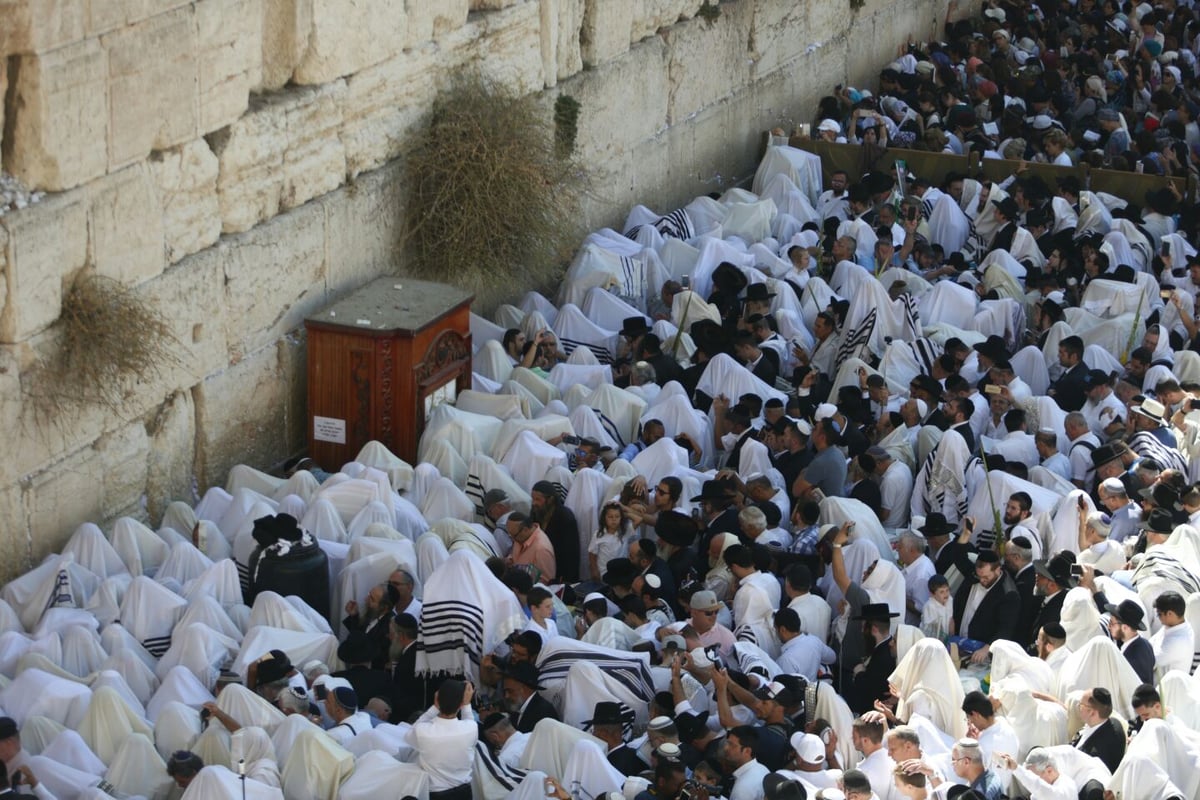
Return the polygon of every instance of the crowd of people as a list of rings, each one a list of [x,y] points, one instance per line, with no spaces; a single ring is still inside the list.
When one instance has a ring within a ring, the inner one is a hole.
[[[415,466],[371,442],[347,465],[300,464],[281,478],[240,465],[195,507],[173,503],[157,531],[125,517],[108,533],[84,524],[60,552],[0,590],[0,794],[33,793],[45,800],[391,797],[868,800],[1031,797],[1035,800],[1186,800],[1200,796],[1200,636],[1200,319],[1196,213],[1172,183],[1139,198],[1090,191],[1073,173],[1051,185],[1027,169],[1029,161],[1186,177],[1198,162],[1196,73],[1200,20],[1189,4],[995,3],[946,27],[943,41],[911,45],[881,72],[876,92],[839,87],[819,104],[813,136],[861,144],[864,170],[840,171],[779,140],[769,146],[751,188],[699,199],[665,216],[637,206],[623,228],[588,235],[554,302],[533,291],[489,320],[472,315],[473,387],[429,413]],[[1013,176],[994,184],[963,174],[913,175],[888,146],[1011,159]],[[322,580],[297,579],[287,596],[257,588],[264,561],[320,551]],[[328,569],[330,597],[312,600]]]

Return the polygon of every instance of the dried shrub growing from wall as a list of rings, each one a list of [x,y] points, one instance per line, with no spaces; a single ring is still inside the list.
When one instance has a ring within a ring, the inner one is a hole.
[[[38,412],[46,422],[64,422],[59,415],[70,414],[75,405],[98,405],[120,417],[131,384],[157,379],[178,362],[175,337],[165,318],[131,289],[114,280],[94,275],[86,275],[79,278],[65,295],[53,345],[35,367],[30,389]]]
[[[580,238],[579,204],[585,184],[584,172],[565,147],[556,144],[554,119],[531,97],[521,97],[473,79],[444,92],[435,103],[430,125],[408,158],[409,199],[405,222],[405,238],[414,257],[409,272],[428,279],[454,283],[475,292],[480,307],[488,308],[531,289],[553,289]]]

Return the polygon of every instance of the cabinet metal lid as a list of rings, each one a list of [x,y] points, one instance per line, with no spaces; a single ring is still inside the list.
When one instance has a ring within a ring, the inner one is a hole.
[[[306,318],[306,324],[340,328],[366,333],[414,333],[423,329],[454,309],[473,300],[472,294],[460,288],[443,284],[400,277],[380,277],[324,310]]]

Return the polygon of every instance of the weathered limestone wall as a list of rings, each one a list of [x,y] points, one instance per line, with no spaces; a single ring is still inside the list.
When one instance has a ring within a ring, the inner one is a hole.
[[[806,121],[817,98],[838,82],[864,86],[909,35],[928,39],[944,19],[946,0],[871,0],[854,12],[848,0],[729,0],[713,23],[697,18],[700,0],[0,0],[0,124],[4,170],[50,195],[42,203],[0,218],[0,419],[11,445],[0,465],[0,561],[11,575],[59,547],[78,523],[129,514],[157,521],[165,505],[221,483],[233,463],[267,466],[302,447],[305,431],[305,351],[301,319],[380,274],[405,269],[397,222],[405,200],[402,153],[441,85],[460,69],[476,69],[523,93],[540,93],[548,109],[559,92],[581,101],[578,150],[596,173],[596,194],[588,210],[591,225],[618,225],[634,202],[668,210],[697,194],[727,187],[752,175],[763,129]],[[85,271],[111,276],[162,308],[183,348],[182,364],[150,383],[133,387],[119,416],[88,408],[39,425],[27,396],[31,366],[53,341],[64,290]]]

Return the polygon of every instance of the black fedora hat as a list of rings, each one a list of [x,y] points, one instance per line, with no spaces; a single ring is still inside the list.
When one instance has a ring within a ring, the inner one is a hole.
[[[974,350],[995,362],[1007,360],[1009,356],[1008,348],[1003,337],[996,335],[991,335],[983,342],[973,345]]]
[[[1053,581],[1061,587],[1072,588],[1076,582],[1070,571],[1074,562],[1063,553],[1059,553],[1047,561],[1038,560],[1032,563],[1037,574],[1046,579]]]
[[[605,571],[602,576],[602,582],[609,586],[629,586],[640,570],[626,557],[611,558],[607,563]]]
[[[582,725],[586,728],[602,725],[621,725],[628,721],[632,722],[633,715],[624,711],[621,703],[610,701],[600,701],[595,704],[592,719],[583,721]]]
[[[943,394],[944,390],[940,382],[935,378],[930,375],[920,374],[911,379],[910,385],[930,395],[935,402],[939,402]]]
[[[1168,535],[1172,533],[1176,526],[1174,519],[1171,513],[1165,509],[1161,508],[1155,508],[1150,513],[1144,527],[1147,532]]]
[[[518,662],[509,666],[501,672],[504,678],[514,680],[538,691],[543,688],[539,683],[539,671],[537,667],[528,662]]]
[[[925,524],[917,529],[918,532],[927,537],[936,536],[950,535],[957,531],[957,526],[949,522],[943,513],[937,512],[932,512],[926,517]]]
[[[688,547],[694,542],[697,530],[696,524],[691,517],[676,511],[667,511],[659,514],[654,526],[655,533],[659,539],[677,547]]]
[[[727,500],[731,498],[731,494],[728,483],[722,480],[714,480],[705,480],[702,485],[701,494],[691,498],[690,502],[700,502],[706,500]]]
[[[859,615],[851,618],[853,620],[886,621],[899,616],[899,613],[891,612],[889,606],[885,603],[868,603],[863,606]]]
[[[776,296],[776,293],[770,292],[766,284],[761,282],[748,285],[746,292],[746,301],[764,302]]]
[[[649,332],[650,328],[645,317],[640,315],[632,317],[624,318],[620,333],[621,335],[632,338],[643,335]]]
[[[686,743],[703,736],[706,732],[709,711],[702,711],[698,713],[682,712],[676,715],[675,722],[681,741]]]
[[[1094,468],[1098,468],[1103,465],[1120,458],[1121,453],[1112,443],[1105,443],[1094,449],[1091,454],[1092,462]]]
[[[1109,614],[1120,622],[1139,631],[1146,630],[1144,619],[1144,612],[1141,606],[1132,600],[1126,599],[1118,605],[1106,604],[1105,609]]]

